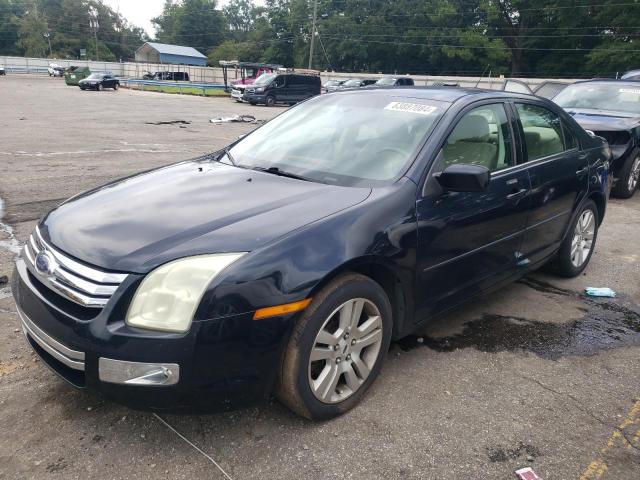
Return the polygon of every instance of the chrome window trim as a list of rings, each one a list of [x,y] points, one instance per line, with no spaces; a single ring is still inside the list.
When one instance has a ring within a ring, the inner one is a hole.
[[[20,318],[24,334],[30,338],[54,358],[70,368],[81,371],[85,371],[85,353],[71,349],[56,340],[46,333],[30,320],[28,316],[17,307],[17,311]]]

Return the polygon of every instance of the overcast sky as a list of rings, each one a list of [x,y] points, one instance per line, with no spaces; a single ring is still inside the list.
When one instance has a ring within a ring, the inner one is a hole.
[[[146,30],[149,35],[153,38],[155,35],[155,31],[151,22],[151,19],[159,15],[162,11],[165,0],[103,0],[104,3],[112,7],[114,11],[119,11],[129,22]],[[228,0],[218,0],[218,7],[225,5]],[[261,4],[260,0],[253,3]]]

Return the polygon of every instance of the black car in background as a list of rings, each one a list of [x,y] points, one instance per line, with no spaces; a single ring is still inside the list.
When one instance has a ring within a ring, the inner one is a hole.
[[[321,80],[319,75],[315,74],[306,74],[282,73],[280,74],[262,74],[253,84],[246,86],[243,95],[243,100],[253,105],[259,104],[263,104],[267,106],[272,106],[278,103],[283,103],[291,105],[321,94]]]
[[[190,79],[188,72],[178,72],[164,71],[162,72],[156,72],[152,75],[150,79],[159,80],[182,81],[189,81]],[[146,76],[143,78],[147,79]]]
[[[71,198],[40,220],[16,263],[11,286],[27,341],[44,362],[70,383],[142,409],[212,410],[250,404],[274,394],[294,411],[308,418],[324,419],[340,415],[357,404],[379,373],[390,342],[422,329],[429,320],[471,298],[493,291],[550,262],[558,275],[578,276],[588,265],[606,209],[609,185],[607,168],[610,152],[604,140],[588,134],[556,104],[532,96],[456,88],[378,88],[321,95],[290,109],[219,152],[117,181]]]
[[[89,89],[101,91],[107,88],[111,88],[115,90],[119,90],[119,80],[109,74],[96,73],[92,73],[87,77],[81,80],[80,80],[78,84],[81,90],[87,90]]]
[[[372,85],[376,83],[377,79],[368,79],[354,78],[346,81],[339,86],[336,90],[341,90],[348,89],[359,88]]]
[[[640,178],[640,82],[624,80],[594,80],[579,82],[568,86],[552,100],[562,107],[585,129],[607,140],[613,153],[611,169],[614,180],[613,194],[622,198],[631,198],[637,190]]]
[[[379,86],[414,86],[414,80],[409,77],[399,77],[389,76],[387,77],[383,77],[376,81],[374,85]]]

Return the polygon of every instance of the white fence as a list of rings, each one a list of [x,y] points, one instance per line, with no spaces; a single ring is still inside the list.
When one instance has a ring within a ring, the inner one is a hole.
[[[210,83],[223,83],[223,73],[220,67],[203,67],[167,64],[140,63],[134,62],[101,62],[81,60],[68,60],[1,56],[0,61],[0,66],[4,66],[8,73],[39,73],[46,74],[48,65],[52,62],[64,67],[75,66],[88,66],[92,72],[109,72],[114,75],[129,78],[141,78],[146,72],[167,71],[173,71],[188,72],[191,82]],[[490,78],[447,76],[411,75],[416,85],[420,86],[431,85],[435,83],[455,83],[463,87],[475,87],[491,89],[500,89],[504,80],[503,78]],[[383,74],[321,72],[323,82],[330,79],[345,79],[353,77],[380,78]],[[550,79],[528,78],[519,78],[532,88]],[[230,82],[240,77],[239,71],[228,69],[228,81]],[[567,82],[572,82],[576,80],[563,79]]]

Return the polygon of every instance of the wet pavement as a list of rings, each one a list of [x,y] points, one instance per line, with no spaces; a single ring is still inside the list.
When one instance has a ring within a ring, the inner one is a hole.
[[[520,317],[492,314],[488,313],[465,324],[462,332],[451,337],[433,338],[426,336],[411,336],[398,341],[397,345],[404,351],[423,346],[439,352],[449,352],[464,348],[472,348],[488,353],[526,351],[545,359],[556,360],[564,356],[584,355],[595,355],[601,351],[624,347],[640,346],[640,307],[620,299],[609,301],[583,298],[585,313],[583,317],[563,324],[549,323]],[[556,289],[552,289],[564,295],[576,295]],[[522,282],[527,285],[534,284],[530,278]]]
[[[64,198],[119,177],[214,150],[256,127],[248,123],[210,124],[210,118],[247,114],[266,120],[283,110],[237,104],[227,99],[186,97],[145,92],[84,92],[64,86],[59,78],[2,76],[1,80],[0,198],[5,201],[0,232],[0,479],[162,479],[225,478],[212,459],[233,479],[510,479],[517,468],[531,466],[544,479],[640,479],[640,255],[636,244],[640,236],[640,195],[629,201],[612,200],[591,264],[584,275],[568,281],[540,272],[434,320],[423,332],[393,344],[380,376],[360,406],[337,420],[314,424],[297,417],[273,400],[255,408],[209,416],[154,415],[125,408],[70,388],[40,363],[25,344],[5,276],[9,276],[18,245],[26,240],[37,219]],[[611,287],[620,294],[616,299],[592,299],[582,293],[588,287]]]

